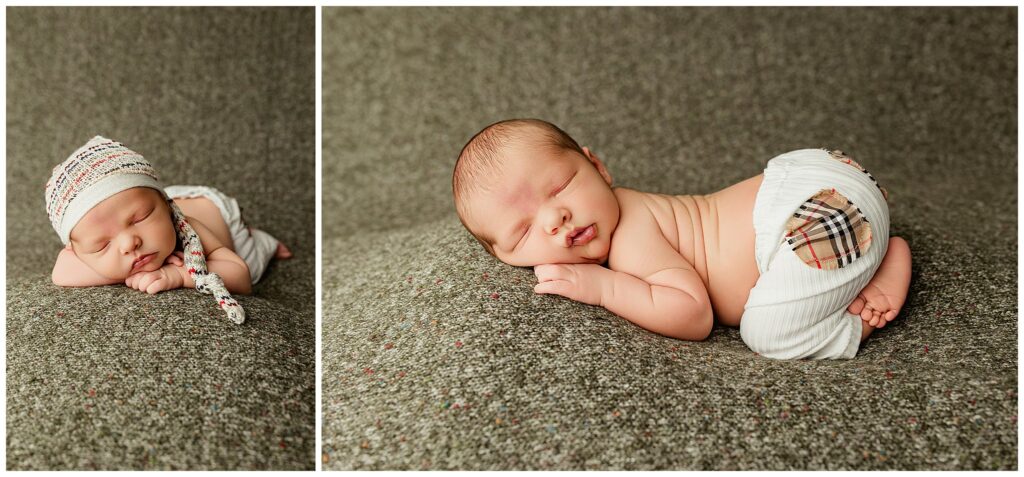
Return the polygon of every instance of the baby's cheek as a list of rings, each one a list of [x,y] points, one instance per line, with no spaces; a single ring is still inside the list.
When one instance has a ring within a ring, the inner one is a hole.
[[[116,256],[105,256],[98,260],[85,261],[86,265],[95,272],[108,279],[121,280],[125,279],[127,276],[121,266]]]
[[[174,252],[176,244],[176,236],[173,225],[167,222],[154,227],[148,230],[148,235],[150,239],[150,247],[153,247],[158,254],[156,262],[162,265],[166,259]]]

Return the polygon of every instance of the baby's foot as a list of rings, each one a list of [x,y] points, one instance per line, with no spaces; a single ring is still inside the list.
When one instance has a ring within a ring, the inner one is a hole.
[[[276,249],[275,253],[274,258],[279,259],[287,259],[293,256],[292,252],[282,243],[279,242]]]
[[[897,237],[891,237],[886,255],[876,273],[854,301],[849,306],[847,310],[851,313],[860,315],[863,321],[870,326],[878,328],[884,327],[886,323],[895,319],[906,298],[911,277],[911,255],[909,247],[904,239]]]

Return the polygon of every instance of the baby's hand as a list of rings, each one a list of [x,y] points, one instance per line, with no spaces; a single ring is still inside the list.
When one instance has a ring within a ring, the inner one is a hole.
[[[184,257],[183,252],[179,251],[175,251],[169,256],[165,260],[165,265],[169,264],[181,267],[184,266],[183,257]]]
[[[534,289],[535,293],[544,294],[557,294],[581,302],[593,305],[601,305],[604,280],[610,270],[599,265],[591,264],[546,264],[536,266],[534,270],[539,282]]]
[[[125,283],[126,286],[151,294],[155,294],[161,291],[181,288],[183,285],[183,278],[177,265],[168,264],[155,271],[149,272],[142,272],[134,274],[126,278]],[[172,262],[169,256],[167,263]],[[180,261],[181,257],[177,257]]]

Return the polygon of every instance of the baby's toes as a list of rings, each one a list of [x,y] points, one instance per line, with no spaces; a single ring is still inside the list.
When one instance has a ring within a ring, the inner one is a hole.
[[[895,319],[899,311],[895,310],[891,310],[887,312],[886,312],[884,316],[885,320],[887,321],[891,321]]]
[[[875,327],[880,328],[884,327],[887,322],[884,318],[881,312],[875,310],[874,314],[874,318],[878,323]]]
[[[871,317],[870,324],[875,327],[881,327],[884,320],[882,320],[879,312],[875,309],[871,309]]]
[[[850,313],[859,315],[863,309],[865,304],[865,300],[859,296],[848,306],[847,311]]]
[[[287,259],[293,256],[292,252],[284,244],[279,242],[275,252],[275,258],[280,259]]]
[[[866,306],[861,310],[860,315],[863,321],[869,324],[871,324],[872,315],[871,308],[867,306]]]

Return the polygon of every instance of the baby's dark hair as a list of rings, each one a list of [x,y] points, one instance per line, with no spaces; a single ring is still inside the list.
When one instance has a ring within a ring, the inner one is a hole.
[[[492,239],[484,237],[470,229],[466,221],[467,207],[468,203],[466,199],[470,193],[483,189],[482,180],[488,178],[497,172],[505,157],[502,153],[505,147],[517,140],[541,138],[541,144],[563,150],[574,151],[584,155],[583,150],[573,138],[552,123],[538,119],[510,119],[497,122],[486,127],[472,137],[462,149],[455,165],[452,182],[453,196],[458,216],[465,227],[493,257]],[[528,132],[541,133],[535,136],[527,136]]]

